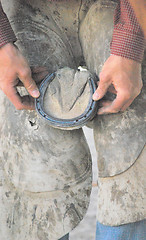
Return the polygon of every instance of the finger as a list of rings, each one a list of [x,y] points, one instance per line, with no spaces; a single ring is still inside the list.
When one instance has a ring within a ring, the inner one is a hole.
[[[93,100],[96,101],[100,100],[106,93],[111,83],[110,82],[110,81],[105,80],[107,81],[100,80],[102,81],[99,81],[98,87],[94,94],[93,95]]]
[[[117,94],[117,93],[116,89],[115,89],[113,84],[111,84],[108,89],[107,91],[112,93]],[[99,81],[96,82],[97,86],[99,85]]]
[[[32,76],[34,80],[36,83],[37,84],[41,82],[49,73],[48,71],[43,71],[45,72],[36,73],[32,73]],[[18,83],[17,86],[24,86],[22,82],[18,79]]]
[[[19,79],[21,80],[24,85],[24,86],[32,97],[36,98],[39,97],[40,94],[36,84],[34,80],[33,80],[31,76],[31,72],[29,68],[25,69],[24,68],[22,72],[22,69],[18,74]]]
[[[17,110],[21,110],[24,109],[29,110],[33,110],[34,108],[34,104],[31,97],[29,96],[25,96],[21,97],[19,93],[17,92],[16,88],[12,88],[14,87],[7,89],[6,93],[4,90],[4,92],[7,96],[8,98],[13,104]]]
[[[135,99],[132,99],[128,101],[121,109],[122,113],[123,112],[131,105],[134,100]]]
[[[117,96],[113,102],[112,101],[110,105],[99,109],[98,114],[99,115],[113,113],[115,113],[119,112],[122,108],[129,100],[125,99],[125,97],[121,95],[117,95]]]

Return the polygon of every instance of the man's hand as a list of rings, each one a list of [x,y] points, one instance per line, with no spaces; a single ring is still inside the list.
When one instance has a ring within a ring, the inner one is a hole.
[[[29,66],[26,60],[22,55],[18,49],[11,43],[8,43],[0,49],[0,88],[7,96],[17,109],[21,110],[22,109],[30,109],[30,110],[34,109],[34,105],[31,97],[29,96],[25,96],[21,97],[17,91],[16,85],[17,87],[19,80],[21,81],[28,92],[33,98],[37,98],[39,96],[39,92],[35,82],[32,78],[31,75],[31,71]]]
[[[96,101],[101,99],[105,95],[107,91],[109,91],[116,94],[116,98],[111,102],[112,101],[101,101],[102,106],[103,107],[99,109],[98,114],[100,115],[102,114],[115,113],[126,110],[131,104],[136,97],[140,94],[142,88],[141,69],[141,64],[135,61],[125,58],[119,56],[111,55],[107,60],[104,65],[99,77],[100,77],[100,80],[97,89],[93,95],[93,99]]]

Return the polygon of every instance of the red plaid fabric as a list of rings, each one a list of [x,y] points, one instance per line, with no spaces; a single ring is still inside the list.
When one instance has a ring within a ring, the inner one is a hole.
[[[120,0],[117,7],[115,12],[114,23],[114,29],[113,36],[111,44],[111,54],[117,55],[120,56],[131,59],[136,61],[141,62],[143,58],[145,43],[144,36],[136,17],[134,12],[128,0]],[[16,38],[14,33],[7,18],[2,9],[1,4],[0,5],[0,48],[4,45],[9,42],[15,42]]]
[[[128,0],[120,0],[118,4],[115,12],[114,21],[114,29],[113,36],[111,44],[111,54],[117,55],[120,56],[134,60],[140,62],[142,61],[144,53],[145,43],[144,35],[138,22],[134,12]]]
[[[1,47],[6,44],[10,42],[15,42],[17,40],[15,35],[11,27],[6,15],[5,14],[2,9],[1,4],[0,2],[0,47]]]

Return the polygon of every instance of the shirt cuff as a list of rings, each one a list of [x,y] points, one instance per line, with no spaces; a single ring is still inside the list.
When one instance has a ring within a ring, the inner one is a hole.
[[[1,47],[6,44],[10,42],[15,42],[17,40],[13,30],[12,29],[8,19],[6,15],[2,17],[0,17],[0,47]]]
[[[111,44],[111,54],[116,55],[130,59],[141,63],[143,59],[144,52],[145,46],[145,41],[144,36],[135,34],[130,32],[126,32],[125,30],[114,29],[113,36]]]

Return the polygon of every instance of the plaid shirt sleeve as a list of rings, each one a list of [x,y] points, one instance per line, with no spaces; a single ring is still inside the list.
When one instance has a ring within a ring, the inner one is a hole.
[[[11,27],[7,17],[2,8],[1,3],[0,4],[0,47],[1,47],[6,44],[10,42],[15,42],[17,40],[15,35]]]
[[[115,12],[114,21],[114,30],[111,45],[111,54],[120,56],[131,59],[138,62],[142,62],[143,57],[144,53],[145,43],[144,35],[138,22],[134,12],[128,0],[120,0],[118,4]]]

